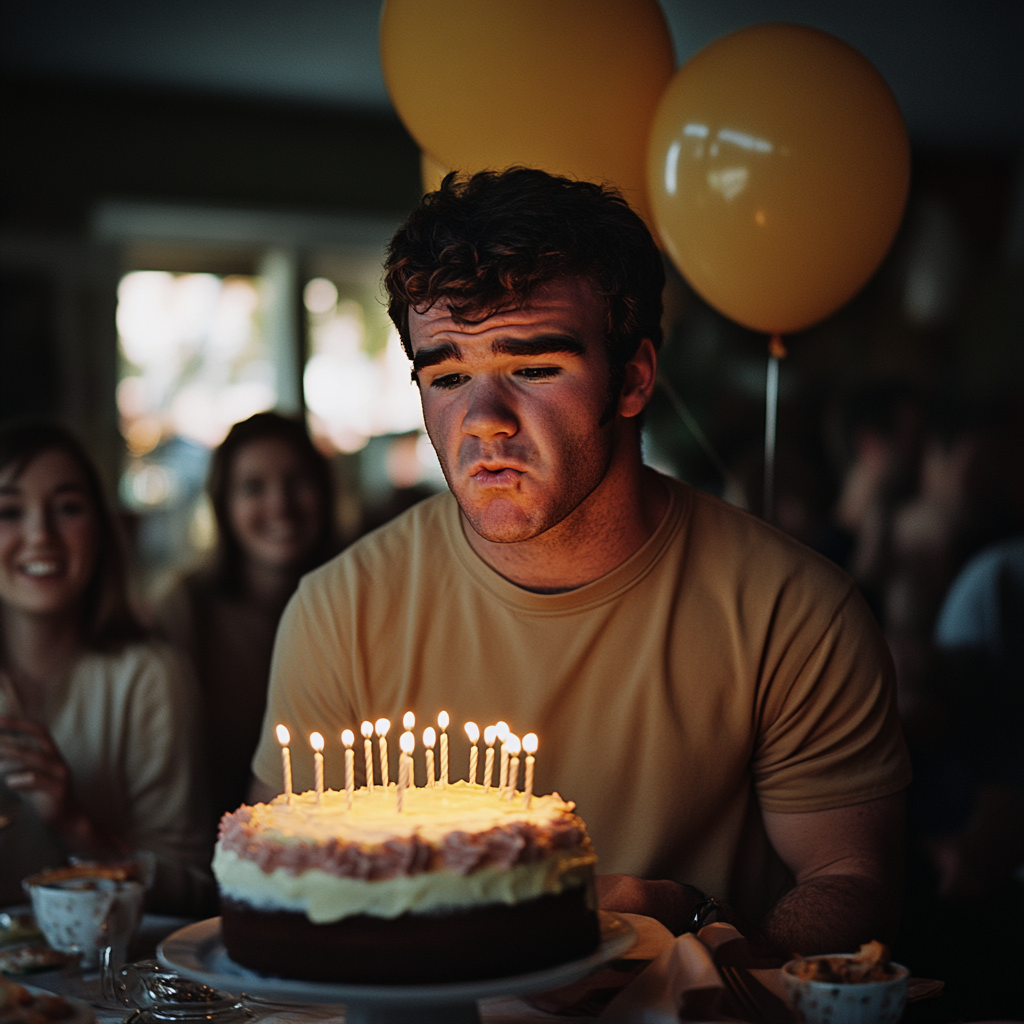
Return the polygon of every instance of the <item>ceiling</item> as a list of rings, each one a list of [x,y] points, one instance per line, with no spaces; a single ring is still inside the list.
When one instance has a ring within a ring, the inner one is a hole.
[[[373,112],[391,111],[376,50],[380,0],[3,0],[0,9],[0,66],[6,73],[78,81],[105,82],[343,106]],[[892,86],[916,142],[955,146],[1020,146],[1024,140],[1024,2],[1010,0],[661,0],[670,26],[679,64],[722,33],[762,21],[793,21],[830,31],[857,47],[874,62]]]

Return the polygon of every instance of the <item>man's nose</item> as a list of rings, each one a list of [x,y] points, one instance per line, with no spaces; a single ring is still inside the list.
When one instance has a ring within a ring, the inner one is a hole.
[[[486,440],[496,437],[512,437],[518,432],[519,420],[513,396],[500,380],[492,380],[485,377],[476,377],[470,385],[468,403],[462,425],[463,433]]]

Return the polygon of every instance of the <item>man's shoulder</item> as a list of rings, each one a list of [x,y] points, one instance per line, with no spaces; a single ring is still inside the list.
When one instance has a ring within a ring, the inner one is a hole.
[[[692,566],[704,566],[719,579],[741,578],[756,586],[779,586],[799,582],[834,593],[838,597],[854,589],[853,581],[838,565],[794,538],[747,511],[674,479],[670,485],[679,490],[686,525],[678,540],[686,546],[688,563]]]
[[[443,558],[448,545],[450,524],[454,516],[455,499],[448,491],[423,500],[353,543],[332,559],[303,577],[301,588],[306,593],[333,591],[340,585],[348,586],[368,577],[380,581],[383,575],[401,569],[406,570]]]

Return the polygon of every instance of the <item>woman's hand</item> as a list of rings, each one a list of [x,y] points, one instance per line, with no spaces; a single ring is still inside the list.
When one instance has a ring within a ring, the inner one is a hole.
[[[9,789],[19,793],[35,810],[40,819],[51,828],[61,831],[63,825],[69,824],[78,812],[71,792],[69,768],[49,734],[38,724],[26,719],[0,715],[0,774]]]
[[[10,790],[17,793],[32,806],[41,821],[59,835],[72,852],[80,855],[104,857],[123,855],[126,848],[119,839],[101,833],[77,806],[70,782],[70,769],[47,731],[36,723],[24,718],[0,716],[0,777]]]

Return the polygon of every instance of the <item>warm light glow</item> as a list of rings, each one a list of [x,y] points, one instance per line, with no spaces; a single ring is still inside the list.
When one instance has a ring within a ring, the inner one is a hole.
[[[508,748],[509,755],[516,756],[521,752],[522,747],[520,739],[514,734],[510,733],[508,738],[505,742]]]
[[[484,730],[484,738],[485,742],[488,747],[493,746],[497,736],[497,730],[495,726],[487,726]]]
[[[375,724],[375,730],[378,736],[386,736],[390,727],[390,721],[385,718],[379,718]]]
[[[322,752],[324,748],[325,742],[324,737],[318,732],[314,732],[310,734],[310,743],[313,749],[318,752]]]
[[[438,715],[437,719],[439,727],[443,730],[447,729],[450,722],[449,714],[445,711],[441,711]]]
[[[352,730],[346,729],[341,734],[341,738],[342,742],[345,747],[352,747],[355,738]]]
[[[522,746],[526,753],[531,755],[535,753],[538,748],[538,736],[534,733],[529,733],[523,737]]]
[[[435,730],[431,727],[424,728],[423,737],[423,742],[426,747],[431,749],[435,746],[436,740],[436,735]]]
[[[400,740],[400,747],[403,753],[410,755],[413,753],[415,742],[414,733],[407,731],[402,733]]]
[[[503,721],[499,721],[495,727],[498,738],[504,743],[506,742],[511,734],[510,729],[507,723]]]
[[[364,721],[361,726],[361,733],[364,738],[370,738],[374,731],[372,722]]]
[[[415,714],[409,710],[403,717],[403,727],[407,730],[412,730],[415,726]]]
[[[290,733],[286,726],[279,724],[276,727],[276,735],[279,743],[283,746],[288,745],[290,741]]]
[[[470,742],[474,744],[478,742],[480,735],[479,727],[474,722],[467,722],[464,727]]]

